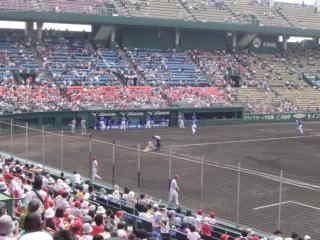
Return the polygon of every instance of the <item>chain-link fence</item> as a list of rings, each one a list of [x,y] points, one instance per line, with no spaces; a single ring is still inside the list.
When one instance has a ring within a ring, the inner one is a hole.
[[[275,172],[254,170],[239,162],[238,165],[226,164],[215,161],[219,155],[201,155],[205,150],[194,151],[192,156],[179,152],[172,148],[165,149],[160,152],[146,152],[139,144],[130,146],[124,145],[119,142],[94,139],[89,135],[83,136],[63,130],[48,130],[44,127],[35,128],[27,123],[16,123],[12,121],[0,122],[0,150],[46,165],[65,171],[71,172],[76,171],[87,177],[93,177],[97,180],[118,185],[164,199],[168,199],[169,185],[170,180],[176,175],[180,176],[179,186],[181,190],[179,196],[181,204],[195,209],[201,208],[207,211],[215,210],[218,216],[237,223],[250,225],[266,231],[272,231],[279,228],[283,228],[289,231],[299,228],[303,224],[307,230],[317,236],[316,230],[317,224],[320,220],[320,208],[317,203],[320,198],[320,186],[301,180],[295,180],[292,175],[282,171]],[[98,161],[97,176],[92,176],[92,161],[95,157]]]

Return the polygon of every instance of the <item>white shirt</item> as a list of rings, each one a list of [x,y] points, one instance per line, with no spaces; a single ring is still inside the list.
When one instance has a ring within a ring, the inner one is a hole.
[[[175,178],[171,180],[170,187],[170,192],[178,192],[179,191],[179,187],[177,182]]]
[[[38,193],[42,200],[42,201],[40,200],[38,196],[34,191],[30,191],[27,193],[26,194],[25,198],[26,204],[30,204],[28,203],[32,200],[36,200],[40,202],[42,204],[46,198],[47,195],[45,191],[41,190],[37,191],[37,193]]]
[[[75,184],[81,184],[81,175],[78,173],[74,174],[73,177],[72,182]]]
[[[199,240],[201,237],[199,233],[197,232],[189,232],[187,235],[187,239],[190,240]]]
[[[95,169],[95,171],[98,167],[98,161],[97,160],[93,160],[92,163],[92,169]]]
[[[62,197],[63,196],[58,195],[55,199],[55,207],[56,209],[60,208],[65,209],[69,207],[69,204],[67,200]]]
[[[41,240],[39,239],[44,240],[53,240],[53,238],[49,233],[42,231],[37,231],[39,232],[34,232],[28,233],[22,236],[19,240]]]
[[[89,235],[82,235],[84,236],[80,237],[80,240],[92,240],[93,238],[93,236]]]

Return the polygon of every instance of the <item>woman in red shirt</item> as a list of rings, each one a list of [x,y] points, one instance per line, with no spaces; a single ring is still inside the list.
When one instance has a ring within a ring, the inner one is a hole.
[[[96,235],[104,232],[104,220],[103,215],[99,214],[97,214],[94,219],[95,223],[92,227],[93,231],[91,233],[92,236],[95,236]]]

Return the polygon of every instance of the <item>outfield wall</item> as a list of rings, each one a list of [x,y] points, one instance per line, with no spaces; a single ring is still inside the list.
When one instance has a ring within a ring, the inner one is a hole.
[[[243,107],[239,106],[228,107],[220,106],[207,108],[177,108],[155,109],[117,109],[103,110],[81,111],[40,112],[38,113],[26,113],[6,115],[0,116],[0,121],[10,122],[12,120],[16,123],[23,123],[28,122],[29,126],[39,127],[43,126],[47,128],[59,128],[57,129],[67,128],[73,118],[77,119],[77,123],[80,123],[81,118],[85,118],[87,122],[87,127],[92,128],[98,124],[99,119],[103,117],[106,122],[110,122],[111,128],[119,128],[121,116],[127,116],[129,123],[129,128],[140,128],[145,125],[147,117],[151,117],[154,122],[154,127],[173,127],[177,126],[178,116],[181,112],[184,116],[186,121],[186,126],[190,123],[193,113],[195,113],[200,125],[206,125],[238,121],[242,121],[243,117]]]
[[[70,121],[74,118],[77,120],[78,126],[82,117],[86,119],[88,128],[94,128],[98,123],[100,117],[104,117],[105,120],[110,122],[111,129],[118,129],[120,124],[121,117],[125,115],[129,121],[129,128],[143,128],[146,122],[146,119],[151,116],[154,127],[176,127],[178,124],[178,116],[181,112],[184,116],[186,126],[191,125],[192,116],[195,112],[198,120],[198,124],[203,126],[208,125],[244,123],[265,122],[285,122],[294,121],[297,119],[303,119],[306,121],[315,121],[320,120],[320,112],[278,113],[260,114],[262,113],[248,113],[243,111],[243,107],[215,107],[211,108],[182,108],[152,109],[122,109],[104,110],[82,111],[38,112],[40,113],[26,113],[6,115],[0,116],[0,122],[9,122],[12,120],[16,123],[24,124],[28,122],[29,126],[37,127],[54,128],[58,129],[69,128]]]

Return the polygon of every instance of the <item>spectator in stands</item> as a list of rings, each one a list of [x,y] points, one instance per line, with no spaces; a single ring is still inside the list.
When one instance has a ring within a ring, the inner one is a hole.
[[[23,230],[26,231],[22,233],[19,239],[22,240],[40,240],[38,239],[45,240],[53,240],[52,236],[48,233],[44,231],[43,232],[42,225],[41,217],[39,214],[33,213],[32,214],[28,214],[25,219],[24,227]]]
[[[10,216],[6,215],[2,215],[0,218],[0,240],[13,240],[14,238],[14,232],[15,228],[14,223],[11,218]]]
[[[67,230],[60,230],[56,232],[53,235],[53,239],[56,240],[76,240],[75,236],[69,231]]]

